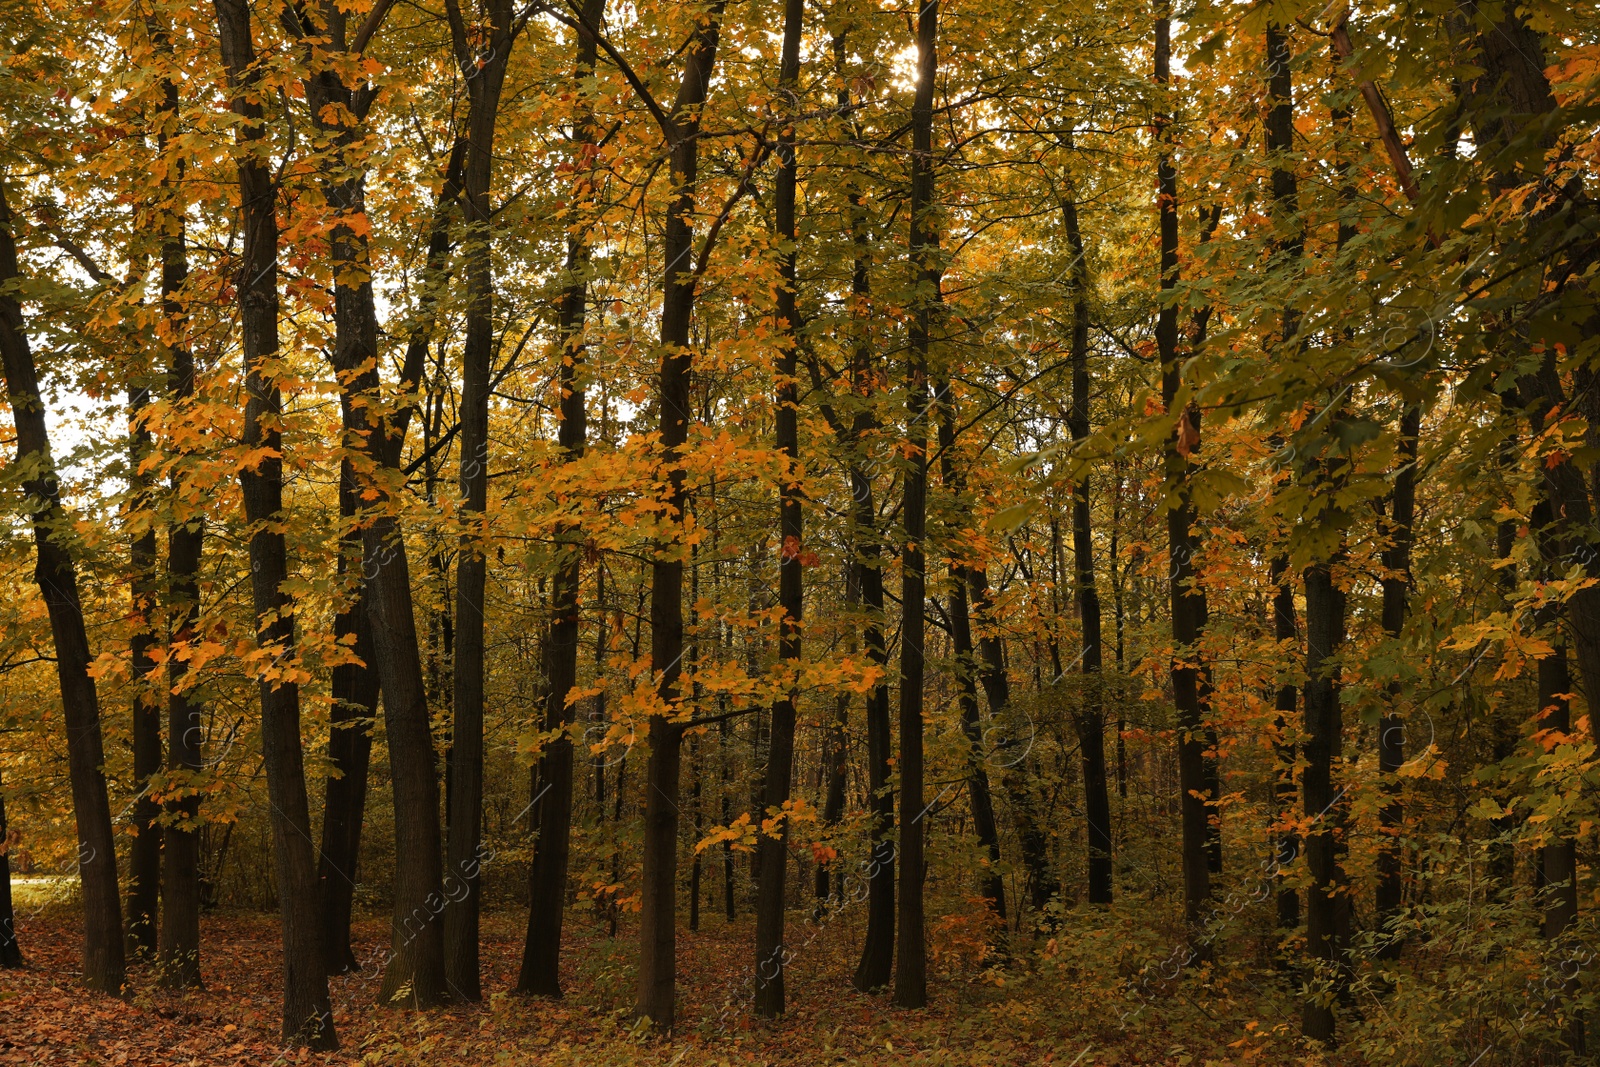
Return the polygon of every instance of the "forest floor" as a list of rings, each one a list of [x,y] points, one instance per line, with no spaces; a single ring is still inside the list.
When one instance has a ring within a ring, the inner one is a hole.
[[[121,1000],[93,995],[76,986],[80,934],[73,911],[52,907],[21,912],[17,929],[28,965],[24,971],[0,971],[0,1064],[285,1066],[290,1064],[569,1065],[588,1067],[722,1067],[831,1064],[1030,1065],[1069,1067],[1151,1064],[1232,1065],[1322,1062],[1295,1049],[1287,1021],[1251,1015],[1263,1007],[1260,996],[1209,995],[1202,1006],[1176,990],[1151,991],[1130,1021],[1126,985],[1075,966],[1043,967],[1036,952],[1027,966],[982,969],[948,951],[954,939],[929,938],[936,947],[928,1010],[908,1012],[849,988],[861,932],[844,923],[813,925],[793,916],[796,955],[789,971],[789,1014],[776,1024],[754,1020],[747,1011],[752,925],[711,917],[699,933],[679,932],[679,1029],[669,1042],[630,1030],[625,1011],[632,999],[633,947],[626,928],[615,941],[586,913],[569,919],[562,1002],[507,996],[520,961],[523,915],[505,910],[483,916],[483,1003],[428,1012],[378,1009],[376,968],[331,983],[342,1051],[330,1055],[282,1051],[277,1038],[281,974],[275,915],[219,911],[202,919],[206,989],[178,994],[156,990],[148,966],[131,969],[131,994]],[[387,921],[369,916],[356,929],[358,957],[381,959]]]

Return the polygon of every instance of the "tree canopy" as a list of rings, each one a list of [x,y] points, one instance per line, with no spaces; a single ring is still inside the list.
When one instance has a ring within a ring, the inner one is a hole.
[[[874,1012],[935,1010],[965,982],[1013,988],[1064,1063],[1087,1041],[1110,1057],[1158,1021],[1208,1061],[1552,1063],[1584,1055],[1593,1002],[1600,761],[1588,701],[1600,685],[1600,136],[1600,8],[1541,0],[990,5],[866,0],[213,0],[0,0],[0,334],[8,447],[0,473],[0,967],[26,966],[50,921],[80,929],[79,979],[99,994],[190,996],[232,950],[201,917],[269,912],[282,1042],[328,1053],[363,1028],[350,1003],[416,1009],[572,991],[677,1039],[747,1014],[797,1027],[813,967]],[[695,945],[714,927],[738,980],[707,994]],[[573,954],[616,941],[627,978],[595,988]]]

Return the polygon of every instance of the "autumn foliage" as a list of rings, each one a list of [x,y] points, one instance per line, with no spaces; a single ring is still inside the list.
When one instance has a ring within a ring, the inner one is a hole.
[[[1571,1063],[1593,1055],[1600,764],[1588,700],[1600,689],[1599,11],[1592,2],[982,4],[861,0],[214,0],[0,0],[0,438],[0,1063]]]

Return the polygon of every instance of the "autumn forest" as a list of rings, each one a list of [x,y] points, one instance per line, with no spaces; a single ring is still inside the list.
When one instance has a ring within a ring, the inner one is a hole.
[[[1054,0],[1037,9],[945,0],[0,0],[0,1023],[0,1063],[545,1063],[1570,1064],[1600,1049],[1600,758],[1589,700],[1600,693],[1600,198],[1600,6],[1552,1]]]

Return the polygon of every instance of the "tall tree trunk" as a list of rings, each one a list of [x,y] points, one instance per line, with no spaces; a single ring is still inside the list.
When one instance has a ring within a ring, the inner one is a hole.
[[[163,766],[161,689],[155,683],[157,666],[150,652],[157,640],[154,619],[162,583],[157,568],[157,540],[154,525],[133,544],[135,568],[134,609],[139,625],[131,643],[134,671],[142,683],[134,701],[134,772],[141,791],[134,808],[135,838],[130,848],[128,941],[131,952],[154,957],[158,940],[158,899],[162,894],[162,842],[165,831],[157,823],[161,808],[150,795],[150,780]],[[161,98],[155,116],[156,155],[166,163],[167,175],[151,214],[159,236],[161,251],[161,320],[155,331],[157,346],[168,352],[168,393],[176,403],[177,374],[172,364],[180,349],[187,360],[186,324],[178,293],[188,274],[182,211],[169,201],[183,177],[185,165],[182,155],[169,156],[170,137],[178,118],[179,101],[177,83],[168,75],[160,79]],[[137,469],[140,459],[149,451],[150,437],[147,426],[139,425],[139,412],[150,399],[150,383],[139,383],[130,393],[130,407],[135,409],[134,483],[138,488],[134,499],[149,499],[151,480]],[[148,14],[145,25],[153,49],[164,61],[171,62],[171,30],[153,14]],[[155,374],[153,366],[143,372]]]
[[[348,347],[336,343],[341,380],[346,385],[341,407],[351,447],[365,450],[380,473],[379,484],[369,487],[370,478],[360,478],[348,460],[341,465],[341,520],[348,524],[340,568],[359,562],[362,570],[356,597],[335,616],[335,635],[350,641],[360,663],[335,667],[331,681],[333,703],[328,760],[337,773],[327,778],[319,872],[321,920],[332,972],[349,972],[357,967],[350,930],[367,793],[374,716],[385,669],[403,694],[419,684],[405,678],[417,657],[391,638],[381,659],[373,634],[374,616],[392,601],[386,586],[394,583],[400,602],[393,608],[403,619],[411,614],[409,576],[392,567],[404,544],[380,532],[369,555],[366,534],[356,527],[363,491],[376,487],[379,506],[388,503],[388,486],[395,478],[412,409],[408,406],[375,427],[365,413],[375,401],[379,380],[375,369],[361,370],[377,353],[369,353],[362,338],[377,336],[363,324],[376,319],[370,284],[336,288],[336,304],[342,296],[344,312],[335,325],[344,324]],[[438,291],[444,283],[450,246],[450,220],[461,191],[465,138],[455,140],[431,224],[422,282],[423,293],[409,339],[401,374],[400,393],[409,394],[421,385],[432,336]],[[343,270],[364,276],[368,255],[364,236],[344,229],[336,249]],[[437,676],[425,685],[425,704],[435,692]],[[447,643],[449,626],[447,613],[441,630]],[[435,677],[439,672],[438,658],[430,656]]]
[[[1207,959],[1211,950],[1200,929],[1210,897],[1211,853],[1210,801],[1215,799],[1206,766],[1208,689],[1196,647],[1206,628],[1208,613],[1205,595],[1198,583],[1194,562],[1196,539],[1193,529],[1195,510],[1187,485],[1189,457],[1199,446],[1200,410],[1191,402],[1184,407],[1166,444],[1164,458],[1168,498],[1167,504],[1172,630],[1175,654],[1170,673],[1179,732],[1178,751],[1185,913],[1197,959]],[[1161,148],[1158,164],[1158,201],[1162,303],[1157,316],[1156,341],[1162,368],[1163,399],[1169,414],[1174,412],[1183,383],[1178,350],[1177,305],[1171,300],[1178,281],[1177,179],[1169,148],[1170,116],[1163,112],[1155,117],[1156,132]],[[1156,24],[1155,79],[1164,89],[1170,82],[1170,5],[1164,4]]]
[[[923,891],[925,882],[923,773],[923,719],[925,660],[925,554],[928,376],[934,309],[939,300],[940,270],[936,260],[939,239],[934,216],[933,103],[937,73],[936,55],[938,0],[927,0],[919,9],[917,24],[917,76],[911,123],[912,141],[909,251],[915,291],[907,372],[907,460],[903,500],[901,685],[900,698],[900,853],[901,865],[894,1005],[917,1009],[926,1006],[927,962]]]
[[[779,490],[780,522],[779,585],[779,657],[786,690],[773,704],[762,809],[757,816],[782,818],[776,833],[760,832],[757,843],[758,885],[754,1004],[757,1015],[776,1019],[785,1009],[784,969],[786,949],[783,943],[789,824],[781,809],[789,801],[792,779],[803,600],[801,474],[798,432],[796,281],[797,238],[795,204],[798,173],[793,118],[778,134],[779,168],[775,190],[775,228],[783,246],[776,302],[776,333],[780,347],[776,370],[775,446],[785,459]],[[804,0],[785,0],[778,92],[791,115],[800,111],[798,92],[800,42],[804,18]]]
[[[487,506],[491,361],[494,347],[491,190],[495,129],[513,38],[511,0],[486,0],[482,7],[484,39],[477,47],[468,43],[466,25],[454,0],[448,0],[447,7],[457,58],[469,89],[468,143],[464,177],[467,235],[463,255],[466,296],[466,322],[460,407],[461,488],[463,517],[470,523],[482,523]],[[480,848],[482,810],[485,601],[487,563],[481,530],[464,533],[458,562],[451,753],[452,794],[449,809],[448,866],[452,883],[461,882],[463,892],[446,894],[444,977],[455,997],[474,1002],[481,997],[479,974]]]
[[[323,823],[318,859],[319,911],[322,934],[331,974],[351,973],[360,967],[351,944],[350,928],[369,773],[373,721],[379,693],[379,679],[363,582],[352,600],[338,610],[333,621],[335,638],[350,647],[360,662],[334,667],[330,682],[331,703],[328,760],[331,772],[325,781]],[[348,526],[343,536],[337,572],[343,581],[352,563],[362,565],[362,534],[353,528],[360,507],[356,473],[347,459],[340,464],[340,520]]]
[[[133,807],[133,835],[129,850],[128,919],[126,929],[129,953],[147,957],[154,954],[157,933],[162,831],[157,821],[161,810],[151,794],[152,780],[162,767],[161,708],[155,681],[161,676],[152,653],[157,641],[155,630],[159,585],[157,534],[151,516],[153,480],[140,466],[152,447],[147,417],[151,391],[148,381],[140,381],[129,387],[131,517],[137,531],[131,539],[130,554],[132,595],[130,653],[134,681],[132,705],[132,737],[134,781],[138,791]],[[141,367],[141,378],[150,373]]]
[[[1010,684],[1003,644],[999,634],[985,568],[972,566],[967,573],[972,602],[979,620],[979,635],[976,643],[980,664],[978,677],[989,703],[991,719],[997,723],[998,748],[1002,761],[1001,782],[1011,804],[1019,846],[1019,855],[1027,872],[1031,907],[1040,914],[1060,891],[1059,880],[1051,863],[1047,836],[1040,823],[1033,795],[1025,772],[1031,738],[1024,740],[1021,754],[1014,756],[1007,751],[1020,740],[1009,735],[1007,720],[1011,717]]]
[[[334,721],[329,754],[338,775],[329,781],[324,814],[323,850],[319,860],[319,914],[331,968],[344,971],[356,965],[349,943],[349,919],[371,745],[365,722],[375,708],[380,683],[385,695],[396,799],[396,926],[405,932],[395,939],[380,999],[390,1003],[405,985],[409,1004],[428,1005],[443,999],[437,911],[440,895],[437,800],[427,702],[404,543],[391,507],[400,478],[397,469],[412,406],[383,417],[378,357],[378,327],[367,234],[356,222],[365,216],[365,170],[354,154],[359,129],[376,95],[369,85],[350,86],[326,56],[359,57],[389,7],[378,5],[349,40],[346,13],[330,3],[320,9],[320,27],[306,8],[284,9],[283,23],[306,47],[305,94],[316,125],[332,141],[332,150],[322,156],[324,193],[336,213],[332,235],[335,335],[331,362],[340,382],[344,448],[367,456],[371,472],[361,476],[349,455],[341,463],[340,509],[343,522],[341,572],[360,558],[363,578],[355,598],[335,619],[335,632],[351,641],[360,663],[337,667],[333,680]],[[410,394],[419,385],[425,366],[433,296],[448,248],[448,204],[455,194],[449,174],[429,234],[420,320],[414,325],[402,373],[402,394]],[[374,500],[374,514],[358,529],[362,500]],[[452,173],[459,165],[459,153],[452,154]]]
[[[548,692],[545,713],[547,738],[538,769],[542,795],[537,801],[539,831],[531,874],[531,903],[517,992],[561,997],[559,970],[563,921],[567,889],[573,788],[573,747],[569,732],[572,716],[567,697],[576,684],[580,618],[578,601],[582,559],[582,530],[574,525],[563,527],[559,535],[560,557],[551,593],[552,617],[546,642]],[[583,229],[568,238],[566,266],[567,278],[559,309],[561,410],[558,437],[563,463],[582,458],[588,440],[582,371],[590,245]],[[595,36],[578,32],[574,87],[579,100],[574,126],[574,215],[593,197],[593,176],[584,163],[589,162],[596,134],[591,108],[582,98],[584,80],[592,76],[598,50]],[[586,0],[582,17],[589,26],[600,24],[606,0]],[[578,217],[571,225],[583,228],[585,221]]]
[[[851,558],[852,577],[863,607],[861,634],[869,663],[880,670],[880,681],[865,693],[870,854],[867,863],[867,914],[860,958],[851,982],[862,993],[887,986],[892,976],[895,928],[895,845],[892,839],[895,803],[890,781],[892,750],[887,644],[884,633],[885,595],[882,565],[883,545],[877,522],[872,465],[865,451],[864,436],[879,426],[869,400],[880,380],[873,364],[874,348],[869,327],[871,246],[864,203],[858,189],[849,192],[852,251],[851,302],[851,388],[862,401],[848,426],[842,423],[836,433],[846,454],[852,495],[849,542],[855,548]],[[840,86],[837,97],[841,112],[851,109],[849,82],[844,76],[845,36],[837,33],[832,42]]]
[[[1112,590],[1115,641],[1114,656],[1115,669],[1120,683],[1126,673],[1125,663],[1126,649],[1126,569],[1119,570],[1120,549],[1119,544],[1122,520],[1122,502],[1124,490],[1124,477],[1120,462],[1114,459],[1111,501],[1111,526],[1108,549],[1108,566]],[[1117,791],[1121,801],[1125,802],[1127,795],[1127,765],[1125,739],[1125,702],[1119,698],[1115,726],[1115,750]],[[1126,823],[1126,805],[1119,804],[1119,812]]]
[[[8,829],[5,810],[3,782],[0,782],[0,969],[11,969],[23,966],[23,959],[16,933],[11,888]]]
[[[174,464],[170,482],[175,513],[168,531],[167,622],[170,637],[165,676],[168,740],[166,769],[192,778],[202,772],[203,709],[187,687],[188,658],[173,653],[192,644],[200,608],[199,575],[205,527],[203,499],[198,508],[186,490],[187,472],[182,462]],[[173,989],[200,985],[200,896],[198,783],[189,781],[185,793],[168,803],[168,821],[162,832],[162,905],[157,969],[163,984]],[[165,213],[162,249],[162,332],[167,361],[167,389],[173,418],[186,417],[195,389],[195,362],[186,335],[189,323],[182,293],[189,272],[183,213],[169,208]],[[176,84],[165,83],[164,115],[176,116],[178,105]],[[173,165],[174,182],[182,183],[184,167],[181,157]],[[175,441],[170,446],[181,459],[191,450]],[[152,37],[165,47],[165,31],[152,29]],[[164,150],[169,132],[163,128],[159,139]]]
[[[1387,541],[1382,553],[1382,626],[1387,637],[1399,643],[1408,614],[1411,585],[1411,550],[1415,509],[1416,468],[1420,407],[1408,403],[1400,416],[1396,471],[1387,514],[1380,527]],[[1386,797],[1379,812],[1381,829],[1386,839],[1377,859],[1378,879],[1375,894],[1375,914],[1380,935],[1379,958],[1397,959],[1403,944],[1400,935],[1390,928],[1402,905],[1401,858],[1398,841],[1403,816],[1396,773],[1405,760],[1405,726],[1399,710],[1404,688],[1397,677],[1387,684],[1387,705],[1379,726],[1378,753],[1380,774],[1388,779],[1381,784]]]
[[[71,521],[62,505],[48,435],[44,403],[20,305],[9,287],[0,292],[0,351],[16,434],[18,465],[34,473],[22,483],[33,528],[37,554],[35,578],[50,619],[67,737],[69,770],[78,840],[78,866],[84,905],[83,977],[86,985],[101,992],[119,994],[123,987],[125,960],[113,830],[103,767],[104,757],[97,692],[89,671],[91,661],[71,542]],[[13,217],[0,185],[0,288],[20,279]]]
[[[1578,921],[1579,875],[1573,831],[1569,825],[1549,830],[1535,861],[1536,882],[1543,911],[1542,936],[1553,943],[1568,940],[1570,928]],[[1536,610],[1535,621],[1541,631],[1551,633],[1552,652],[1537,661],[1538,710],[1535,717],[1539,729],[1552,733],[1545,745],[1568,743],[1572,727],[1568,696],[1573,690],[1566,643],[1559,619],[1560,608],[1551,603]],[[1562,573],[1563,546],[1556,522],[1557,510],[1559,467],[1545,466],[1544,491],[1533,507],[1529,527],[1542,556],[1541,576],[1549,581]],[[1582,1056],[1587,1051],[1584,1017],[1569,1005],[1577,986],[1576,975],[1566,976],[1551,1006],[1566,1016],[1566,1042],[1573,1055]],[[1545,428],[1542,411],[1530,417],[1535,437]],[[1543,367],[1544,373],[1554,373],[1549,355]],[[1572,945],[1568,950],[1569,959],[1577,948]]]
[[[819,772],[822,777],[823,795],[822,825],[825,832],[834,831],[843,817],[846,804],[849,735],[848,730],[850,695],[842,692],[836,699],[833,721],[824,725]],[[843,865],[836,859],[816,864],[814,885],[816,901],[815,918],[820,918],[831,900],[836,907],[843,903]],[[857,571],[852,557],[845,570],[845,608],[849,619],[859,618],[860,588]],[[845,646],[847,655],[856,655],[860,650],[853,624],[846,632]],[[830,889],[830,874],[835,875],[836,889]],[[855,549],[852,542],[850,551],[853,558]]]
[[[683,643],[683,547],[672,527],[682,529],[689,500],[680,456],[692,412],[690,394],[692,355],[688,345],[696,290],[694,224],[701,108],[707,99],[719,39],[724,0],[715,0],[692,35],[678,92],[664,129],[669,144],[672,191],[667,210],[663,249],[662,358],[658,398],[661,463],[670,530],[656,547],[651,580],[651,661],[662,706],[676,715]],[[634,1011],[659,1031],[671,1031],[675,1022],[675,948],[677,849],[682,725],[664,713],[650,716],[643,848],[638,992]]]
[[[1271,193],[1276,211],[1293,235],[1280,243],[1277,251],[1294,263],[1301,258],[1303,243],[1298,213],[1298,182],[1292,166],[1284,156],[1293,150],[1293,87],[1287,38],[1279,24],[1268,25],[1266,39],[1269,109],[1265,142],[1271,164]],[[1280,739],[1276,751],[1278,766],[1275,791],[1284,808],[1281,817],[1292,818],[1294,794],[1293,772],[1296,759],[1295,746],[1281,740],[1296,709],[1298,688],[1286,682],[1278,688],[1275,704]],[[1269,563],[1269,571],[1276,590],[1274,602],[1274,635],[1279,642],[1297,639],[1293,585],[1286,548]],[[1281,889],[1277,895],[1279,926],[1288,928],[1299,924],[1299,901],[1296,889]],[[1278,850],[1279,863],[1288,864],[1299,854],[1299,838],[1291,833],[1280,839]],[[1280,342],[1286,349],[1297,330],[1298,312],[1288,308],[1283,311]],[[1347,238],[1342,220],[1338,236],[1341,247]]]
[[[1316,977],[1341,987],[1348,901],[1341,863],[1342,789],[1336,789],[1335,770],[1342,754],[1342,725],[1337,658],[1345,638],[1346,596],[1334,581],[1333,564],[1325,562],[1310,565],[1304,575],[1306,606],[1305,766],[1302,782],[1304,814],[1309,827],[1304,848],[1311,882],[1307,892],[1307,950],[1317,969]],[[1306,1037],[1331,1043],[1336,1033],[1330,989],[1315,981],[1303,1010],[1302,1031]]]
[[[1080,617],[1082,640],[1081,670],[1085,682],[1083,710],[1078,714],[1076,724],[1082,761],[1088,845],[1089,901],[1094,904],[1111,904],[1113,897],[1113,857],[1104,737],[1104,697],[1101,605],[1094,575],[1090,481],[1086,472],[1073,487],[1074,582]],[[1089,437],[1088,304],[1088,277],[1085,246],[1080,229],[1076,203],[1070,197],[1062,202],[1065,229],[1073,259],[1072,401],[1068,424],[1073,441],[1081,446]]]
[[[262,150],[266,132],[262,104],[261,71],[254,48],[250,11],[246,0],[215,0],[218,35],[234,113],[243,121],[236,129],[243,239],[237,280],[247,401],[243,429],[244,447],[259,460],[239,473],[250,535],[251,585],[259,645],[286,659],[294,654],[295,626],[293,603],[283,588],[288,575],[287,545],[279,524],[283,508],[282,397],[265,366],[278,356],[278,325],[276,188]],[[260,680],[263,752],[269,797],[283,936],[283,1036],[291,1042],[322,1050],[338,1047],[328,994],[326,963],[316,915],[316,882],[300,731],[298,686],[290,681]]]
[[[1275,696],[1275,743],[1276,770],[1274,782],[1275,819],[1287,825],[1295,821],[1296,788],[1294,770],[1297,757],[1295,744],[1287,739],[1298,706],[1299,686],[1286,679],[1277,688]],[[1296,620],[1294,584],[1288,572],[1289,560],[1285,553],[1273,557],[1269,565],[1269,582],[1273,588],[1272,615],[1274,637],[1280,649],[1289,650],[1300,637]],[[1299,891],[1283,881],[1276,892],[1277,924],[1281,929],[1295,929],[1300,923]],[[1300,855],[1299,835],[1291,828],[1280,833],[1276,847],[1276,863],[1279,868],[1288,869]]]
[[[958,703],[961,710],[961,728],[968,741],[967,785],[974,832],[987,859],[979,878],[981,895],[999,922],[998,927],[1002,933],[1007,927],[1003,875],[999,872],[1000,852],[998,830],[986,765],[977,688],[977,667],[972,632],[969,593],[973,583],[969,565],[957,558],[950,559],[951,580],[949,614]],[[940,399],[938,432],[941,480],[958,515],[967,509],[965,480],[955,462],[955,399],[948,381],[940,381],[935,390]]]
[[[332,705],[328,754],[332,773],[325,782],[322,844],[318,857],[319,919],[330,973],[349,973],[358,966],[349,938],[361,820],[364,810],[371,740],[367,722],[376,710],[379,682],[368,610],[365,574],[369,563],[376,569],[378,560],[364,560],[358,523],[362,494],[354,464],[347,456],[340,464],[339,506],[342,531],[338,571],[343,580],[353,562],[363,567],[363,581],[357,583],[354,598],[335,614],[334,636],[347,642],[361,662],[334,667],[330,683]],[[372,387],[377,373],[365,371],[368,360],[376,367],[377,326],[365,237],[342,225],[335,230],[332,247],[335,299],[333,365],[340,382],[343,448],[363,449],[370,440],[366,406],[377,397],[357,397],[357,389]],[[345,158],[354,131],[323,122],[322,115],[350,111],[353,96],[332,71],[305,80],[306,96],[320,127],[333,134],[342,151],[325,156],[328,173],[323,180],[330,202],[344,217],[364,208],[364,177],[346,178],[343,172],[356,161]],[[325,8],[329,41],[342,49],[345,32],[345,13],[331,5]]]

